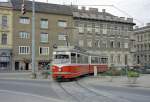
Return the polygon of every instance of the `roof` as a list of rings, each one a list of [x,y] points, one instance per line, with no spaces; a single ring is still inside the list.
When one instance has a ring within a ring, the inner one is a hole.
[[[0,2],[0,7],[6,7],[11,8],[12,7],[11,3],[5,2]]]
[[[35,10],[36,12],[49,13],[57,14],[66,15],[70,15],[71,17],[72,13],[72,10],[71,12],[70,6],[62,5],[54,4],[39,2],[35,2]],[[20,12],[21,8],[22,0],[10,0],[10,1],[12,4],[13,9],[15,10],[19,10]],[[25,7],[27,11],[32,11],[32,1],[25,0]]]
[[[81,10],[76,11],[78,10],[74,11],[73,12],[73,17],[78,19],[78,17],[81,21],[81,19],[90,20],[94,20],[98,21],[96,20],[103,21],[114,22],[123,23],[135,25],[135,23],[133,23],[133,19],[132,18],[128,18],[126,19],[123,17],[118,17],[111,14],[107,12],[101,12],[95,11],[94,13],[89,10],[83,10],[85,11]]]
[[[142,27],[134,29],[134,32],[137,33],[144,32],[148,32],[146,31],[150,32],[150,26],[146,26]]]

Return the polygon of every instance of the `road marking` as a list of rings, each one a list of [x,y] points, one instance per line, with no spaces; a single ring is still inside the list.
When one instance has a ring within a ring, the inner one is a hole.
[[[17,94],[26,96],[30,96],[43,99],[51,102],[51,101],[58,102],[64,102],[64,101],[52,98],[50,98],[43,96],[36,95],[28,93],[20,92],[7,90],[0,90],[0,92],[8,93],[13,94]]]

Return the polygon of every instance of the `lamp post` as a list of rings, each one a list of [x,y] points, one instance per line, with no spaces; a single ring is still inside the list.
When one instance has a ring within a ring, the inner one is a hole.
[[[36,78],[35,67],[35,0],[32,0],[32,78]]]

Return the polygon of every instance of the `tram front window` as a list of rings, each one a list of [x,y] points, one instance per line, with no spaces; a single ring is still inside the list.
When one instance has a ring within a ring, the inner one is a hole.
[[[58,64],[62,64],[69,63],[70,62],[69,57],[69,55],[61,54],[56,54],[58,55],[54,55],[54,59],[53,63]]]

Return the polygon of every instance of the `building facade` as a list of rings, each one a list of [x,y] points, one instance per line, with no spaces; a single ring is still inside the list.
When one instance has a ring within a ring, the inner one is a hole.
[[[73,10],[74,26],[78,29],[76,32],[76,44],[79,46],[89,50],[95,53],[99,54],[103,56],[107,56],[108,58],[108,64],[110,65],[121,66],[132,65],[132,58],[130,52],[130,35],[132,35],[133,31],[133,25],[135,25],[132,18],[128,18],[126,19],[123,17],[117,17],[109,13],[108,14],[104,8],[101,13],[100,11],[99,13],[98,9],[94,8],[89,8],[89,10],[85,10],[87,9],[84,7],[82,9],[78,9],[74,7]]]
[[[70,7],[62,5],[51,4],[45,3],[36,2],[35,5],[35,22],[35,58],[36,70],[39,70],[44,68],[47,64],[51,62],[52,58],[52,56],[53,46],[58,45],[56,46],[62,45],[66,45],[66,33],[71,34],[71,30],[67,30],[67,27],[72,26],[72,13],[70,9]],[[21,0],[11,0],[12,5],[14,9],[13,10],[13,41],[14,39],[13,46],[13,64],[14,70],[30,70],[31,68],[31,57],[32,51],[31,53],[32,45],[32,2],[30,1],[25,1],[26,14],[22,15],[20,11],[22,2]],[[67,38],[70,39],[72,38]]]
[[[35,4],[35,37],[36,41],[35,42],[35,50],[36,70],[39,70],[52,61],[52,54],[54,47],[61,46],[79,46],[91,52],[98,54],[102,56],[108,57],[108,64],[110,65],[121,66],[130,65],[132,64],[132,60],[130,52],[130,36],[133,32],[133,25],[135,25],[132,18],[117,17],[105,11],[104,8],[101,13],[95,8],[90,8],[87,11],[84,6],[82,9],[78,9],[78,7],[74,6],[69,6],[37,2]],[[26,13],[24,14],[21,13],[21,6],[24,2],[21,0],[9,0],[8,4],[10,4],[12,14],[9,19],[12,19],[12,25],[10,31],[12,34],[12,40],[8,40],[12,43],[12,51],[10,54],[12,57],[12,64],[13,62],[12,69],[15,70],[31,70],[31,57],[32,51],[31,53],[32,43],[32,1],[25,0],[25,7]]]
[[[139,28],[134,29],[134,36],[135,40],[134,45],[135,50],[134,54],[134,58],[135,62],[133,62],[137,65],[140,64],[138,65],[145,66],[150,66],[150,26],[149,22],[146,26]]]
[[[12,70],[12,15],[13,17],[12,12],[11,4],[5,2],[1,2],[0,5],[0,71],[5,71]]]

